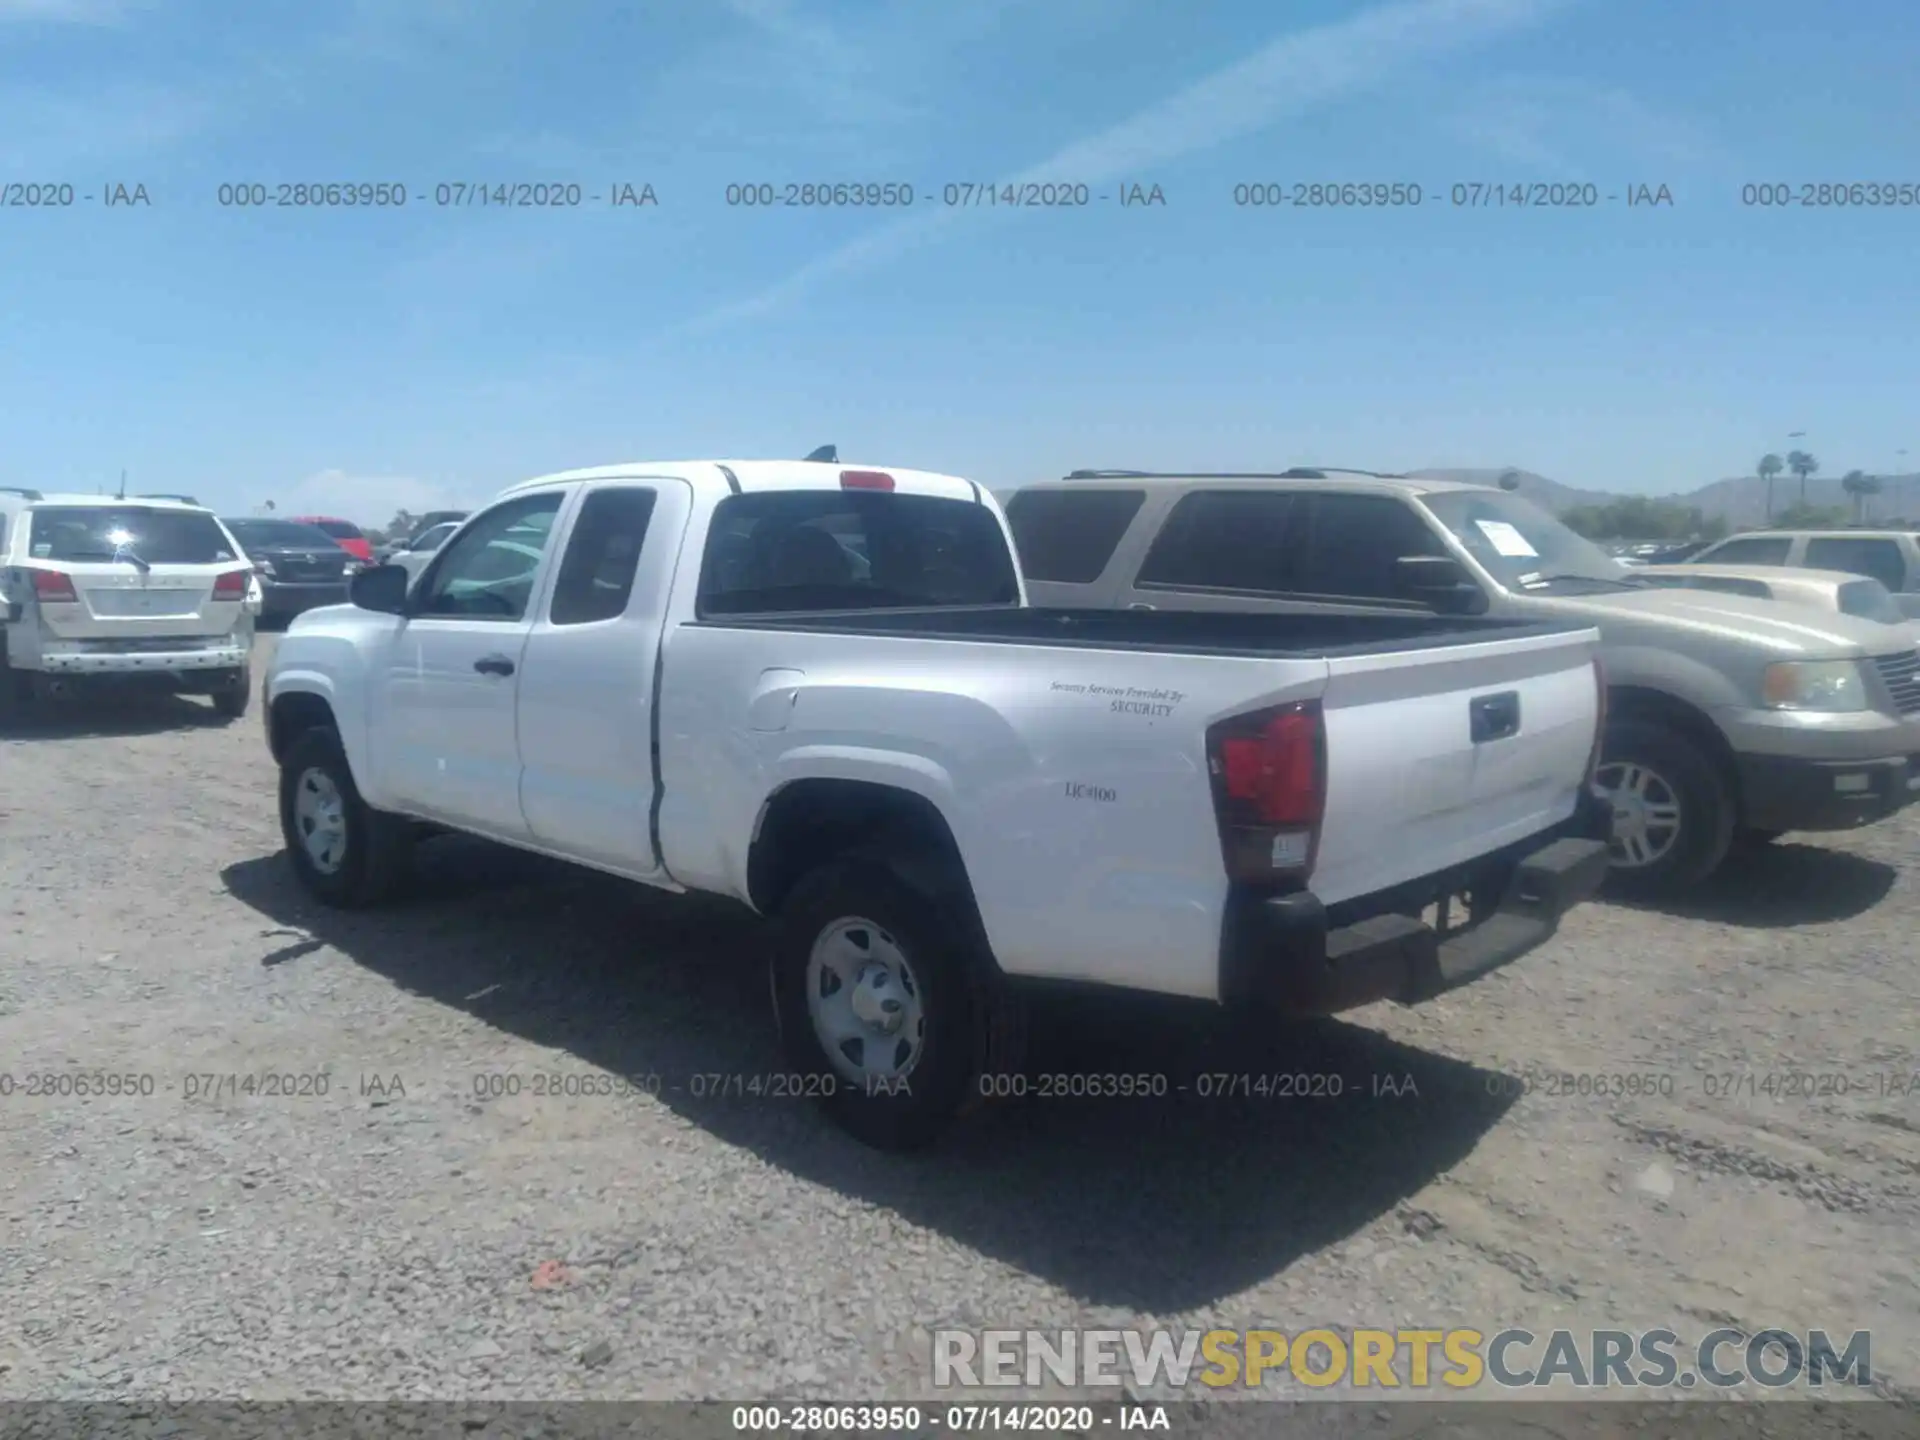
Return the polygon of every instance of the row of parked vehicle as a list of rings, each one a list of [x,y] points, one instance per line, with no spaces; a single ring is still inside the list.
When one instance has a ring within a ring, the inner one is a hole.
[[[772,919],[772,997],[795,1083],[871,1144],[922,1144],[1020,1064],[1022,998],[1032,983],[1113,985],[1272,1014],[1328,1014],[1385,999],[1414,1004],[1473,981],[1537,947],[1600,885],[1663,893],[1701,882],[1740,844],[1879,820],[1920,794],[1920,652],[1905,624],[1706,586],[1651,585],[1515,494],[1496,489],[1329,468],[1244,476],[1088,470],[997,498],[970,480],[930,472],[843,466],[830,450],[801,461],[647,463],[547,476],[510,488],[412,563],[378,563],[345,579],[349,604],[311,609],[287,628],[263,683],[265,738],[280,771],[280,816],[293,872],[326,905],[372,906],[403,884],[416,847],[450,831],[467,832],[667,890],[721,893]],[[59,627],[66,590],[132,594],[155,587],[149,570],[96,557],[87,575],[46,551],[37,501],[9,515],[9,657],[106,653]],[[240,643],[213,618],[202,631],[126,629],[123,653],[190,655]],[[237,597],[251,570],[237,544],[207,564],[197,617]],[[132,550],[179,517],[158,505],[115,520]],[[106,623],[171,624],[118,600],[90,611]]]

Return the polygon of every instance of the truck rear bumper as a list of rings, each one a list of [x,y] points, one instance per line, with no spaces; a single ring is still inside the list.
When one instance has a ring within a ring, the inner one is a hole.
[[[1882,820],[1920,798],[1920,757],[1899,756],[1861,761],[1812,760],[1777,756],[1738,755],[1743,822],[1759,830],[1841,831]]]
[[[1229,902],[1222,945],[1221,994],[1223,1003],[1252,1005],[1287,1015],[1329,1015],[1386,999],[1412,1005],[1464,986],[1526,954],[1553,936],[1564,913],[1596,893],[1607,873],[1609,815],[1601,803],[1589,795],[1571,820],[1479,864],[1468,874],[1434,878],[1439,892],[1470,885],[1498,893],[1498,902],[1469,926],[1443,934],[1418,917],[1390,911],[1331,927],[1326,908],[1309,891],[1280,896],[1237,895]]]

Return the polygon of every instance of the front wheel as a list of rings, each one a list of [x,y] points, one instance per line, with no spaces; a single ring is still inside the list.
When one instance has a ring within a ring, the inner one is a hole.
[[[783,903],[774,938],[770,968],[775,1012],[789,1065],[841,1126],[862,1142],[883,1150],[913,1150],[937,1140],[972,1099],[994,1015],[994,998],[963,937],[971,933],[879,862],[853,859],[832,863],[802,880]]]
[[[313,728],[292,742],[281,769],[279,801],[283,836],[294,872],[305,890],[322,903],[335,908],[366,908],[383,901],[408,873],[412,839],[405,820],[372,808],[361,799],[337,732],[329,728]]]
[[[1666,725],[1642,720],[1624,720],[1608,725],[1594,787],[1610,802],[1614,814],[1609,887],[1621,895],[1650,898],[1674,895],[1701,882],[1721,865],[1732,844],[1735,808],[1730,787],[1713,757],[1689,736]]]

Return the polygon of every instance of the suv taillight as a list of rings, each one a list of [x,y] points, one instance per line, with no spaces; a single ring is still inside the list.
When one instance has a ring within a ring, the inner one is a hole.
[[[1304,881],[1315,863],[1324,811],[1327,767],[1324,718],[1320,702],[1315,699],[1221,721],[1208,731],[1207,746],[1224,861],[1230,881],[1242,882]]]
[[[245,570],[237,570],[223,573],[216,578],[212,592],[213,599],[226,601],[244,599],[247,593],[250,572]]]
[[[33,573],[33,586],[36,598],[41,603],[78,603],[78,596],[70,577],[65,572],[35,569]]]

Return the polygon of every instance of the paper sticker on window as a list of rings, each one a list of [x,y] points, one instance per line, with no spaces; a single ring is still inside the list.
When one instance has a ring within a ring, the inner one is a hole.
[[[1500,556],[1514,558],[1536,558],[1538,553],[1512,524],[1502,521],[1479,519],[1475,523]]]

